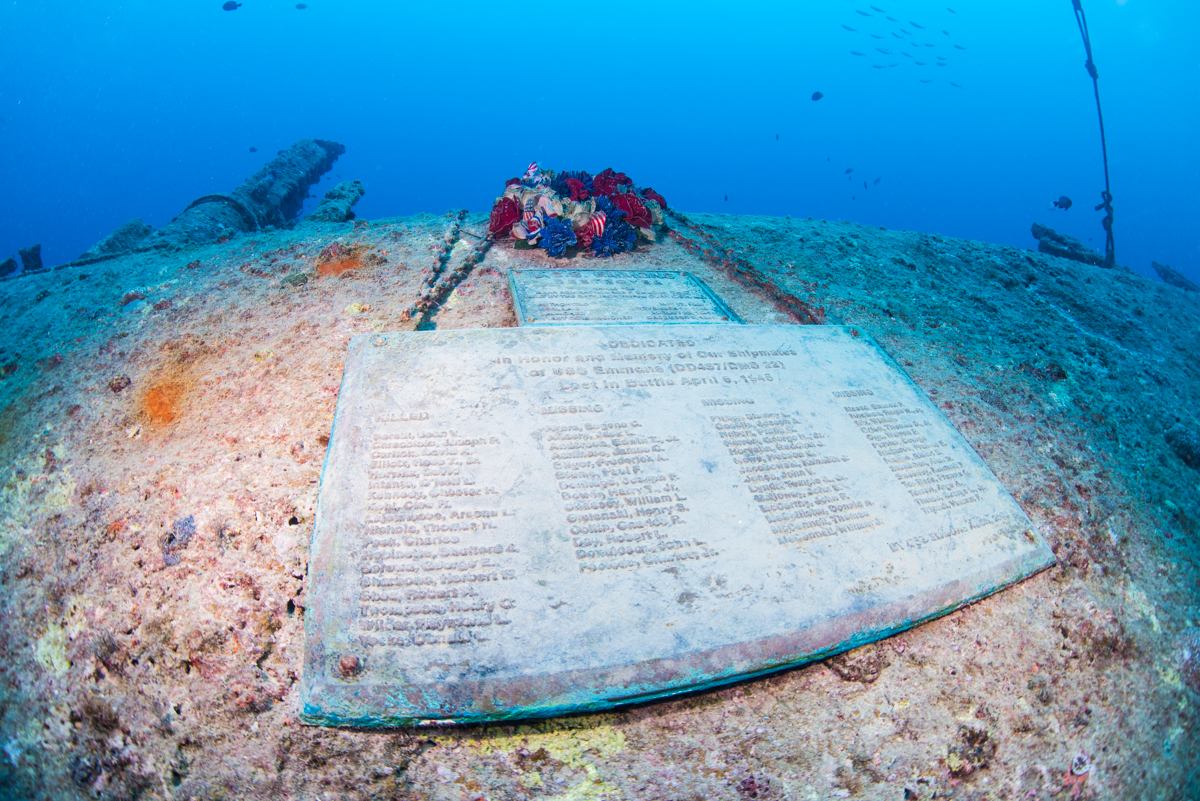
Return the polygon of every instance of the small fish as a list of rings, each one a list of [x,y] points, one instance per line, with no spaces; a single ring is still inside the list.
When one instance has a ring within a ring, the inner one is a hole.
[[[928,42],[923,44],[924,47],[928,48],[932,48],[936,46],[933,42]]]
[[[295,5],[295,9],[298,10],[306,10],[309,6],[305,3],[298,3],[296,4]]]
[[[875,48],[876,52],[883,54],[888,54],[889,56],[892,52],[891,50],[884,48],[880,48]]]
[[[962,85],[954,81],[949,81],[949,84],[957,88],[962,88]]]
[[[914,65],[919,66],[926,66],[928,62],[918,61],[914,61]]]
[[[537,162],[533,160],[528,166],[524,176],[527,180],[531,178],[539,171],[539,166]]]
[[[229,0],[223,3],[222,8],[225,11],[235,11],[243,5],[242,3],[233,0]]]
[[[898,22],[897,18],[891,16],[887,16],[886,19],[891,22],[896,23],[894,22]]]
[[[886,69],[887,67],[886,65],[880,64],[874,64],[873,63],[872,68],[877,69]]]
[[[729,198],[728,194],[725,194],[724,197],[724,201],[727,202],[728,202]]]
[[[871,38],[879,40],[885,38],[880,34],[873,33],[869,34]]]
[[[911,25],[915,28],[920,29],[925,29],[925,26],[919,23],[910,20],[909,23]]]
[[[965,51],[967,48],[964,46],[958,43],[954,44],[954,48],[960,50]]]
[[[853,27],[846,24],[842,24],[841,27],[845,30],[851,32],[855,32],[858,30],[857,29]]]
[[[878,7],[870,4],[869,8],[879,13],[886,13],[884,9]]]
[[[924,84],[928,84],[932,82],[932,79],[920,79],[920,83]]]
[[[905,51],[900,51],[900,54],[905,57],[910,59],[914,58],[911,54]]]
[[[868,12],[856,8],[855,13],[864,17],[871,17],[872,15]]]
[[[865,53],[860,51],[854,50],[850,51],[849,51],[851,55],[860,57],[866,55]]]
[[[868,189],[868,182],[864,180],[863,185],[864,190]]]
[[[956,15],[957,13],[954,8],[948,7],[945,9],[951,14],[952,14]]]
[[[819,91],[814,91],[811,96],[811,100],[814,102],[820,101],[824,96],[823,92]]]
[[[777,132],[775,135],[775,141],[779,141],[780,137],[780,136]]]
[[[250,145],[249,150],[250,153],[254,153],[258,152],[258,148],[255,146],[251,146]]]
[[[853,167],[849,167],[844,170],[844,174],[849,175],[854,172],[854,168]]]
[[[878,185],[881,181],[881,177],[874,178],[873,185]]]
[[[949,37],[951,36],[950,32],[944,29],[941,31],[944,36]]]
[[[1053,206],[1065,211],[1070,209],[1074,202],[1067,196],[1063,195],[1053,202]]]
[[[903,40],[905,37],[900,34],[896,32],[892,32],[892,36],[896,38],[896,39]]]

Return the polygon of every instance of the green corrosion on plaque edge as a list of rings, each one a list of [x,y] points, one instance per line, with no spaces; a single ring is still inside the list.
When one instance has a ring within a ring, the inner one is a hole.
[[[369,715],[343,716],[326,712],[306,703],[299,719],[306,724],[345,728],[372,729],[465,726],[540,720],[573,715],[607,712],[637,705],[696,694],[806,666],[871,643],[877,642],[953,612],[988,597],[1053,566],[1054,560],[1032,564],[1024,573],[944,609],[888,627],[870,631],[863,631],[838,644],[776,664],[764,665],[758,670],[727,675],[697,676],[691,681],[679,686],[653,689],[619,696],[582,699],[577,701],[507,710],[488,714],[476,713],[438,718],[400,715],[376,716]]]

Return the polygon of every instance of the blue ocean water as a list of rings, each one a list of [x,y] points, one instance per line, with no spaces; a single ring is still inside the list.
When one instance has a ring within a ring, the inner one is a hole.
[[[303,137],[335,138],[349,148],[325,182],[361,177],[368,189],[358,213],[367,218],[455,208],[486,209],[508,178],[534,159],[553,169],[623,170],[683,210],[830,217],[1032,247],[1029,225],[1038,220],[1103,250],[1100,215],[1091,210],[1103,186],[1095,107],[1071,0],[888,0],[826,3],[608,2],[597,4],[406,3],[352,0],[245,0],[236,11],[223,11],[221,0],[4,0],[0,19],[0,259],[41,241],[47,262],[68,261],[130,217],[161,226],[198,195],[230,190],[282,148]],[[1119,262],[1145,273],[1152,258],[1200,279],[1200,229],[1196,226],[1200,128],[1200,7],[1192,0],[1084,0],[1099,66],[1111,159]],[[1062,194],[1076,201],[1068,212],[1050,205]]]

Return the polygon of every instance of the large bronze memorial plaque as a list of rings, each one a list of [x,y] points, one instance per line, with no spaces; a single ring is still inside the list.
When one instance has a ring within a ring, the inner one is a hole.
[[[350,346],[321,487],[310,556],[302,719],[310,723],[372,727],[504,720],[601,709],[697,690],[790,667],[883,637],[976,600],[1052,564],[1053,557],[1020,508],[959,434],[889,358],[855,330],[830,326],[634,325],[413,332],[355,337]]]
[[[706,284],[689,272],[660,270],[512,269],[508,276],[518,324],[522,326],[553,325],[654,323],[667,324],[698,323],[740,323],[740,319]]]

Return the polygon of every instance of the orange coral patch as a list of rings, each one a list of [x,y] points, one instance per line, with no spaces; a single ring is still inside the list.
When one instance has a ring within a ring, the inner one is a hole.
[[[322,261],[317,264],[316,272],[320,276],[333,276],[359,269],[364,266],[362,261],[356,252],[345,257],[327,261]]]
[[[176,421],[181,414],[183,397],[185,393],[185,384],[177,378],[171,377],[153,383],[142,396],[142,410],[152,425],[167,425]]]
[[[143,422],[152,429],[173,425],[183,416],[196,384],[200,364],[213,353],[212,348],[200,339],[190,335],[186,335],[178,339],[166,342],[161,346],[167,357],[164,364],[143,382],[137,400],[137,411]]]
[[[316,272],[318,276],[330,276],[341,275],[362,268],[365,264],[362,257],[364,248],[359,244],[347,245],[338,242],[334,242],[322,249],[316,260]]]

